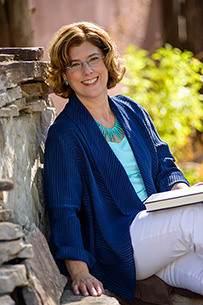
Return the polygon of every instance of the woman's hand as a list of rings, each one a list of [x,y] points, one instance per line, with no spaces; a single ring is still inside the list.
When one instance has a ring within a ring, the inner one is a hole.
[[[103,284],[93,276],[89,273],[88,267],[86,263],[82,261],[65,260],[65,263],[72,280],[72,289],[75,294],[79,296],[80,292],[85,296],[91,295],[92,296],[100,296],[100,295],[105,293],[104,291]]]
[[[194,185],[191,187],[195,187],[203,185],[203,182],[199,182]]]
[[[79,296],[80,292],[85,296],[91,295],[92,296],[99,296],[102,294],[104,294],[104,289],[102,283],[99,281],[94,277],[87,271],[84,271],[77,274],[77,275],[72,278],[72,289],[75,294]]]

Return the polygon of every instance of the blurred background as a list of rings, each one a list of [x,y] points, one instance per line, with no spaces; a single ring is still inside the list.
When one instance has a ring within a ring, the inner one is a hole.
[[[92,21],[104,27],[115,41],[119,51],[125,58],[127,69],[126,76],[122,84],[111,90],[109,95],[120,93],[129,95],[143,105],[150,114],[162,138],[169,143],[170,148],[179,161],[179,165],[192,183],[203,179],[203,97],[202,93],[203,75],[203,0],[197,0],[78,0],[0,0],[0,47],[24,47],[35,46],[44,48],[44,60],[48,60],[47,50],[50,39],[60,27],[73,22],[82,21]],[[53,95],[57,113],[61,111],[67,101]]]

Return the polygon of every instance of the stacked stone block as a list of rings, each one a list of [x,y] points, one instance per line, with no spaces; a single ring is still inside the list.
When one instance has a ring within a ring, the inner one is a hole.
[[[25,265],[19,263],[22,259],[31,258],[33,255],[32,247],[30,244],[26,244],[23,239],[24,235],[23,231],[20,225],[14,224],[9,221],[12,215],[11,210],[5,209],[3,206],[3,191],[7,190],[12,188],[12,181],[0,180],[0,305],[11,305],[16,303],[10,295],[14,292],[16,288],[24,286],[28,284],[27,274]]]

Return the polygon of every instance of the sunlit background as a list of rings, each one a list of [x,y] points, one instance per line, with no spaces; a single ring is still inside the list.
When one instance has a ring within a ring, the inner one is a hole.
[[[0,0],[0,47],[17,47],[39,46],[44,48],[44,60],[48,60],[47,50],[48,44],[53,35],[61,26],[78,21],[90,21],[98,24],[108,31],[117,44],[119,52],[126,58],[127,73],[124,82],[110,91],[110,95],[120,93],[129,95],[143,105],[150,114],[161,137],[168,142],[172,151],[179,162],[178,164],[192,183],[203,179],[203,109],[202,105],[203,99],[202,91],[203,77],[203,0],[197,0],[82,0],[78,1],[72,0]],[[58,113],[62,110],[67,100],[52,95]]]

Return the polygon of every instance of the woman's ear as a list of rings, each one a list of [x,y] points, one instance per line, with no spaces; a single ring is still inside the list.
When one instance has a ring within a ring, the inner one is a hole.
[[[68,86],[68,83],[67,78],[65,73],[62,73],[62,75],[65,85]]]
[[[62,76],[65,82],[67,79],[66,75],[63,71]]]

